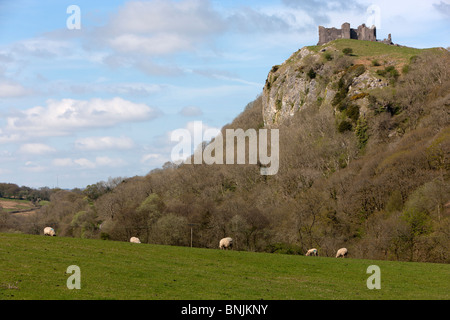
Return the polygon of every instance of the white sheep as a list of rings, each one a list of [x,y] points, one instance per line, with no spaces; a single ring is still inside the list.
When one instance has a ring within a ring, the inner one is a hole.
[[[221,239],[219,243],[219,248],[222,249],[232,249],[233,243],[233,239],[229,237],[227,237],[222,239]]]
[[[336,258],[342,257],[345,258],[347,256],[348,252],[349,251],[345,248],[342,248],[338,250],[336,256]]]
[[[46,227],[45,229],[44,227],[44,235],[52,236],[56,236],[55,230],[54,229],[50,227]]]
[[[131,237],[130,240],[131,243],[141,243],[139,238],[135,237]]]
[[[309,249],[305,255],[306,256],[318,256],[318,252],[316,248],[311,248],[313,249]]]

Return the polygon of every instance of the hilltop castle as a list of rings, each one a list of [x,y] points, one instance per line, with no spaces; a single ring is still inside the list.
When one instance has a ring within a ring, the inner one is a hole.
[[[319,26],[319,39],[318,46],[334,40],[339,39],[351,39],[371,41],[380,41],[376,39],[376,28],[377,27],[373,26],[369,28],[364,24],[360,25],[357,29],[350,28],[350,24],[346,22],[342,24],[341,29],[331,28],[326,28],[322,26]],[[381,40],[380,42],[387,44],[393,44],[391,38],[391,34],[389,34],[388,39]]]

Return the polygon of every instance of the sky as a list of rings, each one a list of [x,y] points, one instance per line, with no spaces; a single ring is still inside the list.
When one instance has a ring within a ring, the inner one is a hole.
[[[397,1],[333,0],[280,0],[276,1],[254,0],[159,0],[137,1],[113,0],[106,1],[64,0],[0,0],[0,181],[36,188],[42,187],[79,188],[112,178],[142,176],[171,160],[171,152],[177,142],[171,140],[171,133],[179,128],[191,130],[195,121],[201,121],[204,129],[218,129],[231,122],[252,101],[261,93],[268,73],[273,65],[281,64],[293,53],[304,46],[317,44],[319,26],[340,27],[343,22],[349,22],[354,28],[363,23],[377,25],[377,39],[385,39],[390,32],[394,43],[419,48],[450,47],[450,0]]]

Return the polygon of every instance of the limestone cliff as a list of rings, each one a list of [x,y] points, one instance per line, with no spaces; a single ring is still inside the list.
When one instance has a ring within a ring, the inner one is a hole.
[[[268,75],[262,97],[264,123],[266,127],[274,127],[295,114],[299,109],[313,107],[333,107],[339,112],[346,107],[341,104],[351,101],[351,103],[358,106],[360,113],[364,113],[368,104],[368,92],[375,88],[389,86],[389,79],[379,75],[377,71],[384,67],[371,64],[371,59],[363,58],[348,54],[344,54],[335,41],[322,46],[305,47],[297,51],[287,60],[283,64],[274,66]],[[388,64],[396,64],[391,61],[384,61]],[[354,41],[352,40],[336,40],[340,41]],[[379,43],[375,45],[385,45]]]

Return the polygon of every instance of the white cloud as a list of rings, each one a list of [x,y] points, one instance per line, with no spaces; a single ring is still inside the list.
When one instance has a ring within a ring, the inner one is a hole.
[[[8,81],[3,81],[1,82],[0,83],[0,98],[20,97],[29,94],[30,92],[21,85],[20,84]]]
[[[153,0],[151,1],[129,1],[114,14],[106,26],[99,29],[94,36],[101,42],[120,52],[135,52],[153,55],[161,55],[175,53],[185,50],[192,50],[207,37],[224,29],[223,22],[218,12],[213,10],[208,0],[189,0],[179,1]]]
[[[107,167],[119,167],[125,165],[126,163],[125,161],[119,158],[117,158],[113,159],[105,156],[103,157],[97,157],[95,162],[96,166],[102,167],[106,166]]]
[[[221,19],[217,11],[212,8],[209,0],[189,0],[179,1],[153,0],[151,1],[130,1],[125,4],[113,18],[110,25],[114,31],[124,32],[141,33],[141,34],[150,33],[165,34],[163,33],[183,34],[187,36],[209,34],[223,29],[220,23]]]
[[[192,49],[193,47],[192,43],[187,39],[179,35],[174,34],[170,35],[164,35],[144,36],[132,34],[124,34],[110,39],[109,43],[112,48],[120,52],[128,53],[129,52],[138,52],[151,55],[162,55],[188,49]]]
[[[52,161],[53,166],[62,167],[69,167],[74,165],[74,163],[72,159],[70,158],[57,158]]]
[[[112,158],[105,156],[97,157],[96,156],[95,160],[90,160],[86,158],[73,159],[69,158],[57,158],[52,161],[52,165],[60,167],[78,167],[84,169],[95,169],[101,167],[118,167],[126,165],[126,163],[123,159],[117,158]]]
[[[31,161],[27,161],[25,164],[25,166],[21,168],[25,171],[35,173],[43,172],[48,169],[46,168],[48,167],[42,166]]]
[[[141,157],[141,162],[144,162],[150,159],[155,159],[160,157],[161,156],[160,154],[150,153],[151,154],[147,154]]]
[[[57,150],[54,148],[44,144],[38,143],[30,143],[28,144],[24,144],[20,146],[19,151],[20,153],[34,155],[42,155],[46,154],[53,153]]]
[[[447,2],[440,1],[440,3],[438,4],[433,4],[433,7],[442,14],[448,17],[450,17],[450,3],[445,3]]]
[[[75,141],[75,148],[82,150],[97,150],[118,149],[122,150],[125,149],[129,149],[133,147],[134,143],[132,139],[125,137],[115,138],[117,137],[90,137],[86,138],[82,138]]]
[[[92,169],[96,167],[96,166],[95,162],[93,162],[85,158],[81,158],[73,161],[76,164],[84,168]]]
[[[158,161],[159,160],[163,158],[164,157],[160,154],[152,153],[148,154],[146,154],[141,157],[141,163],[145,163],[150,162],[156,160]]]
[[[285,5],[291,9],[301,10],[307,13],[309,17],[311,17],[313,21],[311,22],[315,25],[320,24],[325,24],[330,22],[330,16],[336,12],[340,12],[349,13],[350,11],[362,13],[365,9],[364,5],[361,5],[358,1],[354,0],[336,0],[332,1],[312,0],[304,0],[300,1],[294,0],[281,0]]]
[[[12,52],[16,55],[30,55],[42,58],[53,58],[57,56],[68,56],[73,54],[73,44],[67,41],[63,41],[51,39],[47,37],[37,37],[16,42],[12,46]]]
[[[168,162],[172,161],[171,160],[170,156],[162,154],[156,153],[149,153],[143,155],[140,160],[141,164],[148,168],[149,167],[161,167],[164,163]]]
[[[134,103],[117,97],[112,99],[106,100],[95,98],[88,101],[82,100],[67,99],[59,100],[48,100],[45,107],[39,106],[18,112],[13,116],[7,117],[7,125],[4,129],[0,129],[0,142],[4,142],[21,140],[31,137],[60,136],[79,130],[90,128],[97,128],[112,127],[121,123],[134,122],[149,120],[156,118],[159,114],[158,110],[141,103]]]
[[[164,89],[164,85],[157,84],[139,83],[135,83],[132,82],[128,83],[105,83],[87,84],[83,83],[79,84],[74,84],[67,86],[62,86],[62,90],[70,90],[71,93],[78,94],[102,93],[107,92],[116,95],[122,96],[126,95],[131,96],[146,96],[154,94],[159,93]]]

